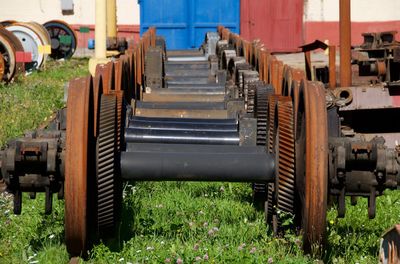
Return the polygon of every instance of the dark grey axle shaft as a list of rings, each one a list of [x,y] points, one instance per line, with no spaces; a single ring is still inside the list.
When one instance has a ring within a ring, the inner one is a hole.
[[[205,144],[228,145],[239,145],[239,141],[240,141],[238,132],[205,131],[167,130],[141,129],[133,128],[127,128],[125,131],[125,141],[130,142],[157,143],[171,143],[194,144]]]
[[[177,123],[168,122],[157,122],[135,121],[129,121],[129,128],[141,129],[160,130],[173,130],[194,131],[198,131],[233,132],[238,132],[238,125],[224,124],[219,124],[197,123],[185,123],[181,122]]]
[[[233,125],[237,126],[238,124],[238,120],[236,119],[224,119],[192,118],[179,118],[157,117],[148,117],[136,116],[132,116],[129,121],[137,121],[152,122],[175,123],[182,123],[189,124],[187,123],[193,124],[204,123],[208,124],[223,125],[221,124],[228,125]]]
[[[217,181],[240,182],[270,182],[274,180],[275,170],[275,159],[273,155],[266,152],[263,147],[218,146],[212,145],[205,146],[197,145],[161,144],[145,144],[128,144],[128,152],[121,153],[121,170],[122,178],[127,180],[144,181]]]

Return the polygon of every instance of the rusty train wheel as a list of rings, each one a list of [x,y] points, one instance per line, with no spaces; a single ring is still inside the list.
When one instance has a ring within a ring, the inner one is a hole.
[[[17,21],[13,20],[3,20],[5,21],[1,21],[0,24],[1,26],[5,27],[9,25],[11,25],[15,23],[17,23]]]
[[[2,32],[0,32],[0,53],[2,54],[3,62],[3,70],[2,79],[6,82],[10,82],[13,78],[16,71],[16,52],[14,47],[12,43],[6,36],[2,35]]]
[[[0,54],[0,80],[4,79],[3,78],[3,77],[5,70],[5,66],[3,57],[1,53]]]
[[[65,169],[65,236],[67,249],[70,254],[76,256],[83,255],[88,247],[88,236],[89,224],[87,220],[89,214],[90,202],[88,198],[88,182],[90,182],[90,175],[92,174],[90,157],[91,151],[91,126],[90,109],[91,104],[90,99],[91,95],[92,83],[91,77],[75,79],[70,82],[67,106],[66,152]]]
[[[296,169],[296,187],[297,191],[296,222],[301,228],[303,235],[303,247],[305,252],[317,253],[322,249],[325,237],[326,229],[327,187],[327,168],[328,152],[327,119],[324,90],[319,83],[315,83],[302,81],[299,88],[298,97],[298,105],[296,111]]]
[[[22,62],[17,62],[16,57],[16,52],[24,52],[24,49],[21,43],[17,37],[12,33],[4,28],[0,28],[0,33],[3,37],[8,39],[10,43],[13,48],[14,52],[15,55],[13,55],[15,59],[13,60],[15,60],[14,65],[15,63],[14,70],[14,74],[9,81],[10,81],[15,77],[21,74],[25,73],[25,64]]]
[[[47,22],[43,25],[49,33],[51,41],[51,47],[52,51],[50,57],[56,60],[61,59],[68,59],[72,57],[77,47],[78,38],[76,34],[72,28],[68,24],[63,21],[59,20],[52,20]]]

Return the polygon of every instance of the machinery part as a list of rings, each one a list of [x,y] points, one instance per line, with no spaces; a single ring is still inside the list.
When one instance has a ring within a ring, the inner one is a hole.
[[[274,192],[276,196],[274,200],[276,201],[278,210],[290,214],[290,216],[294,215],[295,201],[295,138],[293,110],[293,105],[291,97],[282,97],[278,99],[277,110],[277,141],[277,160],[278,172],[275,181]],[[283,214],[282,214],[277,217],[281,218]],[[280,219],[277,220],[281,223]]]
[[[297,119],[296,126],[296,139],[295,143],[296,151],[296,187],[297,192],[296,197],[298,204],[296,207],[296,222],[300,226],[303,233],[303,249],[307,252],[317,252],[321,250],[320,245],[324,244],[326,229],[326,219],[328,178],[327,171],[328,150],[327,117],[325,101],[325,92],[323,87],[317,83],[301,81],[299,94],[298,107],[295,115]]]
[[[114,230],[116,226],[118,217],[119,199],[117,198],[120,187],[118,185],[119,180],[116,172],[117,136],[117,103],[116,96],[103,94],[101,97],[101,102],[99,110],[99,132],[97,140],[97,156],[96,160],[97,184],[97,221],[99,233],[102,234],[108,230]]]
[[[13,20],[3,20],[5,21],[1,21],[0,24],[1,26],[5,27],[11,25],[15,23],[17,23],[17,21]]]
[[[2,78],[0,78],[6,82],[10,82],[13,78],[16,70],[16,52],[14,47],[9,39],[0,33],[0,53],[2,54],[3,68]]]
[[[73,55],[76,49],[77,45],[77,37],[75,33],[70,26],[66,23],[62,21],[58,20],[52,20],[45,23],[44,26],[49,33],[51,40],[51,49],[52,49],[50,57],[57,60],[60,59],[70,59]]]
[[[380,244],[379,259],[379,263],[382,264],[395,264],[400,262],[400,225],[396,225],[391,229],[389,230],[382,236]]]
[[[43,41],[37,33],[28,26],[21,24],[14,24],[5,28],[13,33],[20,41],[23,47],[25,52],[30,52],[32,56],[32,63],[25,63],[25,70],[29,72],[30,71],[39,69],[42,65],[45,59],[44,53],[39,52],[39,47],[44,45]]]
[[[190,124],[201,124],[220,125],[224,125],[237,126],[238,124],[238,120],[236,119],[219,119],[201,118],[197,119],[193,118],[194,119],[174,118],[160,117],[160,118],[133,116],[129,119],[134,122],[136,121],[145,122],[150,122],[148,123],[157,122],[155,123],[161,122],[165,124],[167,123],[171,123],[175,124],[179,123]]]
[[[156,89],[161,88],[164,86],[163,81],[164,74],[163,63],[163,52],[161,48],[159,47],[151,47],[147,50],[145,58],[145,75],[146,87],[148,87]]]
[[[256,83],[259,82],[259,73],[256,71],[244,71],[243,74],[243,83],[244,97],[245,105],[247,112],[248,113],[252,113],[254,112],[254,108],[256,92]]]
[[[10,32],[3,28],[0,28],[0,52],[4,60],[4,68],[3,79],[6,83],[11,82],[16,75],[24,71],[24,64],[17,61],[17,52],[23,52],[23,48],[21,44],[17,38]]]
[[[376,137],[369,141],[364,139],[352,138],[339,138],[331,139],[329,143],[330,150],[329,155],[329,160],[330,194],[338,199],[338,217],[344,217],[346,208],[345,205],[345,196],[360,197],[367,197],[368,201],[368,215],[370,219],[374,218],[376,209],[375,205],[376,197],[382,194],[385,189],[397,189],[397,177],[398,169],[397,156],[394,149],[387,149],[384,145],[385,140],[381,137]]]
[[[353,93],[351,89],[349,88],[337,88],[332,91],[333,95],[336,97],[335,100],[334,104],[338,106],[343,106],[347,105],[353,101]]]
[[[161,121],[148,119],[146,120],[134,120],[130,119],[128,128],[139,129],[159,130],[190,131],[199,131],[222,132],[238,132],[238,127],[237,123],[230,124],[228,123],[219,123],[218,121],[207,123],[209,122],[195,122],[191,120],[183,119],[176,121]],[[204,121],[208,121],[205,118]],[[221,121],[225,121],[222,118]]]
[[[13,33],[4,28],[1,28],[0,26],[0,30],[1,34],[10,40],[16,52],[22,54],[23,52],[25,57],[26,56],[30,54],[25,52],[21,42],[19,40]],[[27,61],[31,62],[31,58],[27,58],[22,61],[17,58],[16,61],[15,76],[25,73],[25,62]]]
[[[45,192],[45,213],[50,214],[52,210],[52,198],[54,193],[58,193],[62,198],[62,188],[64,180],[64,175],[59,169],[60,160],[59,155],[60,143],[62,140],[61,132],[56,130],[50,131],[38,131],[26,134],[24,138],[19,138],[8,143],[6,149],[2,154],[2,176],[8,187],[8,190],[14,194],[14,214],[20,214],[22,207],[22,192],[29,192],[32,199],[35,197],[37,192]]]
[[[256,144],[263,147],[267,148],[268,122],[268,109],[269,105],[268,100],[270,95],[274,92],[273,88],[269,85],[264,85],[258,84],[256,87],[255,115],[255,117],[257,120],[257,139]],[[257,208],[261,208],[265,209],[265,204],[267,200],[268,195],[268,191],[266,183],[253,183],[253,203]]]
[[[340,19],[339,18],[340,36],[340,86],[343,87],[348,87],[352,85],[352,81],[351,58],[351,7],[350,0],[340,0],[339,5],[339,9],[340,9],[339,13]]]
[[[126,142],[132,142],[155,143],[173,143],[196,144],[204,144],[227,145],[239,145],[239,132],[212,131],[206,131],[184,130],[186,131],[178,130],[163,130],[145,129],[141,129],[127,128],[125,132],[125,138]]]
[[[44,65],[51,51],[50,49],[51,41],[49,34],[45,28],[40,24],[35,22],[29,22],[25,23],[16,23],[12,25],[22,25],[29,28],[37,34],[43,44],[42,46],[39,46],[39,53],[42,53],[44,57],[43,60],[43,64],[41,65]]]
[[[274,176],[275,165],[274,158],[261,147],[220,146],[212,145],[170,144],[153,144],[142,143],[138,144],[128,144],[127,152],[123,152],[121,158],[121,174],[124,179],[135,180],[155,181],[176,180],[205,181],[259,182],[267,182],[272,180]]]
[[[276,149],[277,151],[276,144],[277,122],[277,111],[276,111],[278,99],[282,96],[274,94],[270,94],[268,98],[268,116],[269,114],[268,123],[268,137],[267,148],[269,153],[276,155]],[[266,221],[268,222],[272,221],[274,234],[277,234],[278,230],[278,226],[277,211],[276,203],[275,182],[270,182],[272,183],[268,183],[267,198],[267,202],[265,207],[265,211]]]
[[[3,76],[5,72],[5,62],[1,53],[0,54],[0,80],[4,79],[3,78]]]
[[[92,207],[88,198],[89,190],[88,183],[92,183],[91,178],[95,172],[91,170],[91,152],[91,128],[90,97],[92,86],[92,81],[90,77],[75,79],[70,82],[67,106],[66,148],[65,163],[65,238],[68,252],[72,255],[77,256],[84,254],[89,245],[89,233],[90,225],[88,221]]]

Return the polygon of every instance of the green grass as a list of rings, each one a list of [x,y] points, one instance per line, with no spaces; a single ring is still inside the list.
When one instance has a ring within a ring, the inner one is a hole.
[[[89,253],[88,263],[176,263],[179,258],[185,263],[203,262],[218,263],[314,263],[319,261],[309,256],[304,256],[300,249],[301,238],[291,233],[282,238],[273,238],[269,229],[265,226],[263,213],[254,209],[251,203],[250,184],[209,183],[184,183],[178,182],[148,183],[144,182],[136,185],[126,185],[124,189],[123,216],[118,238],[96,245]],[[44,196],[39,194],[36,200],[31,200],[24,194],[22,215],[12,215],[12,197],[5,194],[0,194],[0,263],[67,263],[69,259],[64,242],[64,202],[54,199],[53,213],[49,216],[44,215]],[[32,74],[9,86],[0,86],[0,115],[1,119],[0,136],[1,144],[21,134],[26,130],[33,129],[41,124],[57,109],[63,106],[63,91],[64,83],[73,77],[86,74],[86,60],[74,60],[69,62],[51,62],[46,71]],[[400,192],[386,192],[389,194],[377,199],[377,217],[373,220],[369,220],[367,214],[367,201],[360,198],[359,205],[352,207],[348,204],[346,218],[337,220],[335,209],[330,209],[328,215],[328,246],[323,259],[329,263],[376,263],[380,236],[387,228],[400,221]]]
[[[79,60],[75,59],[67,62],[49,61],[46,65],[46,69],[41,72],[35,72],[28,76],[20,76],[14,83],[7,85],[0,83],[0,146],[4,145],[7,139],[22,135],[25,131],[34,129],[45,122],[57,110],[64,106],[63,97],[64,99],[64,86],[71,78],[88,75],[86,60]]]

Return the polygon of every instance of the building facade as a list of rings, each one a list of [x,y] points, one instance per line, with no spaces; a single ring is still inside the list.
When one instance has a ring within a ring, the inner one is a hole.
[[[332,44],[339,44],[339,0],[228,0],[232,1],[240,1],[240,31],[248,39],[259,38],[273,51],[295,51],[299,45],[311,42],[317,39],[324,41],[328,40]],[[79,40],[78,47],[87,47],[87,39],[95,37],[93,33],[95,17],[94,0],[68,0],[74,4],[73,14],[64,15],[61,8],[63,0],[13,0],[2,6],[0,10],[0,20],[35,21],[41,23],[55,19],[63,20],[70,24],[77,32]],[[352,12],[352,44],[356,45],[362,42],[361,33],[366,32],[400,30],[400,0],[351,0]],[[118,31],[120,36],[137,39],[140,31],[140,8],[138,0],[117,0]],[[86,27],[90,28],[90,33],[79,33],[81,27]],[[190,1],[200,1],[198,0],[186,0]]]

